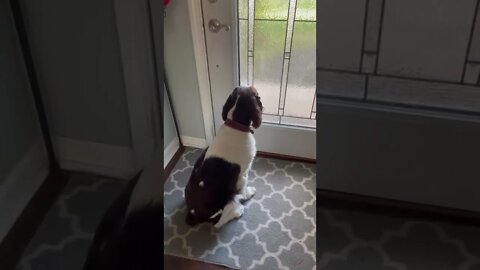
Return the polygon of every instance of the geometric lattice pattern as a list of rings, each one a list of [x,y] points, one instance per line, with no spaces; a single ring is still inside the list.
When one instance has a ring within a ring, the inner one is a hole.
[[[191,227],[185,223],[186,208],[183,195],[184,189],[192,170],[195,161],[201,153],[200,149],[188,148],[183,155],[165,184],[164,195],[164,249],[166,254],[190,258],[241,269],[294,269],[298,270],[309,269],[316,269],[316,216],[316,186],[315,165],[303,163],[263,158],[256,158],[249,175],[249,185],[256,187],[256,195],[245,204],[245,211],[242,217],[227,224],[217,232],[212,225],[207,223]]]
[[[69,173],[69,182],[47,214],[25,251],[15,270],[78,270],[82,269],[86,256],[97,226],[108,208],[121,193],[126,181],[81,173]]]
[[[317,212],[318,228],[317,251],[319,255],[317,265],[318,269],[331,270],[363,269],[380,270],[480,270],[480,228],[443,223],[436,223],[419,220],[410,220],[398,217],[384,216],[363,212],[340,209],[331,209],[319,208]]]
[[[319,258],[316,269],[329,270],[480,270],[480,228],[471,226],[418,220],[344,209],[323,205],[316,209],[314,201],[315,177],[313,165],[262,158],[257,158],[250,176],[251,184],[257,188],[257,194],[247,203],[244,216],[228,224],[217,234],[208,224],[191,228],[184,225],[183,189],[199,150],[188,149],[165,184],[166,194],[165,204],[166,216],[164,220],[165,247],[166,253],[197,259],[243,269],[312,269],[315,262],[315,249]],[[49,211],[26,249],[16,270],[81,270],[96,227],[107,209],[122,191],[125,181],[80,173],[70,173],[69,182],[56,202]],[[315,228],[318,236],[315,244]]]

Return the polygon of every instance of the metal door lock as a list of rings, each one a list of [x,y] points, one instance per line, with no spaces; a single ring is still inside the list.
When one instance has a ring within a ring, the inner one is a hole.
[[[231,28],[230,25],[224,24],[223,24],[217,19],[211,19],[209,22],[208,27],[209,25],[209,30],[214,33],[218,33],[221,29],[221,28],[225,28],[225,32],[226,30],[228,32],[230,29]]]

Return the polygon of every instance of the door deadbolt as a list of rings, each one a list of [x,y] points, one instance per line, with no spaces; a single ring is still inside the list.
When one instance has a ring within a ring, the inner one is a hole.
[[[229,31],[231,27],[229,26],[231,25],[223,24],[217,19],[211,19],[209,22],[208,27],[209,25],[209,30],[214,33],[218,33],[221,29],[221,28],[225,28],[225,31]]]

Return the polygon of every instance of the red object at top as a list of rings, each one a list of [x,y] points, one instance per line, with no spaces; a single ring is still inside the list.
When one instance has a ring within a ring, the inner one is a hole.
[[[163,2],[165,7],[167,7],[169,5],[170,1],[171,0],[164,0]]]

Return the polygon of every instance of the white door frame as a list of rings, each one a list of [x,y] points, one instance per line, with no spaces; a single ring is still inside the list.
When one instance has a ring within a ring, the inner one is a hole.
[[[206,49],[205,34],[203,24],[202,4],[200,0],[188,0],[188,8],[194,52],[197,75],[197,81],[198,81],[205,132],[206,141],[209,146],[212,143],[215,132],[214,120],[211,93],[207,56]]]

